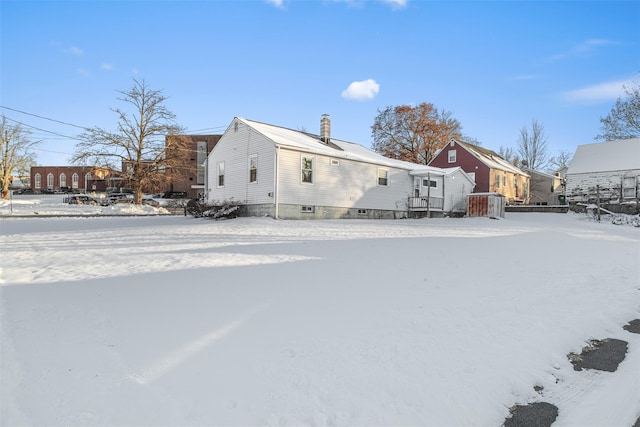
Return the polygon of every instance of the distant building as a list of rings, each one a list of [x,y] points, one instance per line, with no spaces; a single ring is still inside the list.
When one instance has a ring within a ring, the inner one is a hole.
[[[170,182],[166,191],[168,193],[185,193],[186,197],[191,198],[195,198],[204,195],[205,189],[205,166],[207,157],[223,135],[216,135],[183,135],[169,136],[166,138],[188,138],[187,148],[184,152],[185,157],[187,157],[187,166],[186,170],[180,171],[175,171],[174,177]]]
[[[117,171],[113,171],[106,168],[82,166],[32,166],[30,169],[30,177],[31,189],[35,192],[58,192],[77,191],[88,192],[95,191],[99,192],[104,191],[110,186],[115,186],[118,179]]]
[[[131,168],[131,162],[122,161],[122,171],[98,167],[78,166],[32,166],[30,177],[31,189],[35,192],[67,192],[71,191],[84,192],[106,192],[111,190],[129,188],[128,180],[124,178],[122,172]],[[195,198],[203,195],[205,186],[205,165],[208,154],[217,143],[222,135],[179,135],[170,137],[188,138],[187,149],[182,149],[180,155],[184,155],[187,167],[179,171],[174,171],[172,179],[168,182],[165,193],[183,193],[184,197]]]
[[[564,204],[564,199],[565,191],[564,180],[559,172],[553,175],[533,170],[527,169],[525,170],[530,176],[530,200],[529,204],[534,205],[549,205]]]
[[[434,158],[429,162],[429,166],[442,168],[459,167],[475,180],[474,193],[497,193],[504,196],[507,204],[529,204],[530,176],[525,172],[510,163],[492,150],[487,149],[452,138],[445,147],[437,152]]]

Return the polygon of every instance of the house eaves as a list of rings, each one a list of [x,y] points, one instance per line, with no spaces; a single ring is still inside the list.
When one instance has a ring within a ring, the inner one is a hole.
[[[383,156],[359,144],[332,138],[329,144],[322,142],[319,136],[309,133],[263,123],[241,118],[235,118],[253,129],[272,142],[276,147],[313,154],[323,155],[335,158],[355,161],[406,170],[413,170],[422,166],[413,163],[389,158]]]
[[[526,172],[508,162],[498,154],[491,150],[461,141],[455,140],[457,144],[464,148],[489,168],[505,171],[524,176],[529,176]]]

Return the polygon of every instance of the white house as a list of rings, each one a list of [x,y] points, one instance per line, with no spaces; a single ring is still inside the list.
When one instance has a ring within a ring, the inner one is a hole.
[[[638,187],[640,179],[640,138],[629,139],[582,145],[578,147],[566,173],[566,192],[567,200],[571,202],[585,202],[598,197],[604,201],[630,202],[638,200]]]
[[[285,128],[235,117],[207,159],[207,176],[206,201],[211,204],[234,200],[243,204],[244,216],[268,216],[281,219],[389,218],[405,218],[411,216],[433,216],[466,211],[465,196],[473,190],[473,180],[459,168],[442,169],[386,158],[358,144],[330,138],[330,119],[323,115],[320,135]]]

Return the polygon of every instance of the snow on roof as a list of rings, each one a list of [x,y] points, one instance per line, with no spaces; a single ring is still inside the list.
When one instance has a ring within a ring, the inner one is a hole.
[[[506,171],[521,175],[529,176],[528,174],[512,164],[493,151],[479,146],[456,140],[457,143],[468,150],[473,155],[486,165],[492,169],[497,169]]]
[[[569,165],[568,174],[615,171],[640,169],[640,138],[632,138],[634,139],[616,140],[607,142],[581,145],[578,146],[573,158]]]
[[[318,135],[254,121],[238,117],[237,119],[249,126],[253,128],[276,144],[277,146],[291,148],[307,152],[339,158],[376,164],[391,167],[408,170],[427,168],[427,166],[385,157],[359,144],[331,138],[330,144],[324,143]],[[441,174],[445,174],[440,168],[432,168],[435,174],[437,170]]]

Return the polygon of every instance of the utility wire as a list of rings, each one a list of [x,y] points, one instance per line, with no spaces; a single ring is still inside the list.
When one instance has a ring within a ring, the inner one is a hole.
[[[31,116],[50,121],[70,126],[85,130],[89,130],[91,129],[85,127],[66,122],[54,119],[23,111],[4,106],[0,105],[0,109],[1,108],[9,110],[23,114]]]

